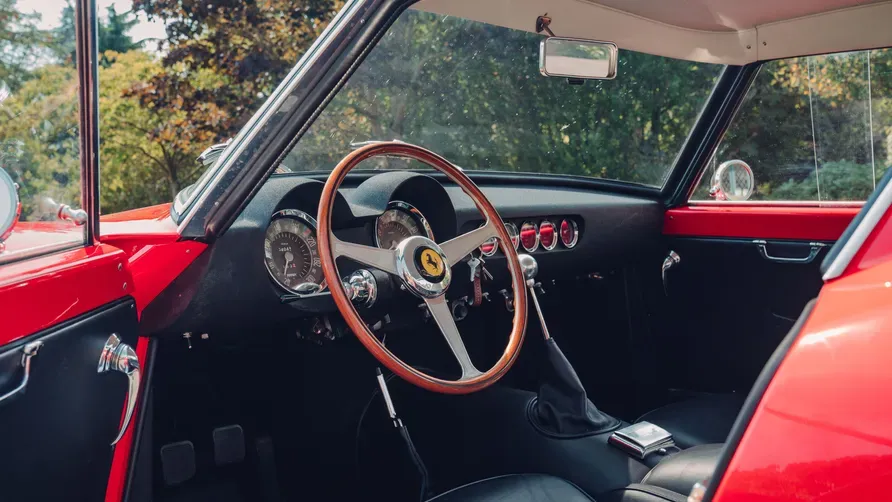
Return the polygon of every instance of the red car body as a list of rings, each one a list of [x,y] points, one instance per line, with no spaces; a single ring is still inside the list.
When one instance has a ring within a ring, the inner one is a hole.
[[[781,501],[815,500],[830,501],[884,498],[892,471],[892,402],[884,398],[892,385],[892,372],[887,355],[892,349],[892,338],[886,336],[892,325],[892,230],[887,212],[842,276],[825,284],[813,310],[768,385],[722,477],[711,481],[716,487],[714,501],[762,500]],[[166,204],[102,217],[102,242],[0,267],[0,303],[6,307],[7,321],[0,343],[7,343],[127,295],[134,296],[139,312],[206,249],[203,243],[179,240]],[[837,239],[858,208],[733,208],[689,207],[667,211],[663,233],[675,235],[717,235],[810,239]],[[108,502],[121,500],[132,446],[132,426],[116,449],[106,495]],[[20,223],[9,244],[30,242],[37,238],[54,239],[56,234],[81,231],[64,223]],[[144,359],[147,344],[142,338],[136,349]]]

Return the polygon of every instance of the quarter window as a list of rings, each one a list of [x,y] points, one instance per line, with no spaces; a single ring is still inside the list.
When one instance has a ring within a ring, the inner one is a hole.
[[[81,205],[81,175],[78,110],[78,76],[75,65],[73,31],[70,46],[57,43],[60,39],[39,26],[40,16],[21,5],[14,3],[3,10],[2,31],[0,35],[0,168],[2,181],[15,183],[15,189],[3,191],[3,211],[20,204],[20,216],[17,224],[10,228],[0,248],[0,263],[81,244],[85,241],[84,227],[71,220],[72,212],[61,212],[66,219],[60,218],[60,209],[78,210]],[[4,228],[15,219],[0,214],[0,237],[4,237]]]
[[[764,63],[738,113],[701,180],[691,200],[709,200],[716,170],[727,161],[740,160],[749,165],[754,176],[751,200],[780,201],[863,201],[868,197],[892,160],[892,48],[777,60]]]

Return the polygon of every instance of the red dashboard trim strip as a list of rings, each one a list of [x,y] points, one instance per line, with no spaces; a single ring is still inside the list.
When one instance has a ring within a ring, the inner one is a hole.
[[[665,214],[663,231],[664,235],[714,237],[780,239],[822,241],[834,241],[838,239],[861,208],[855,207],[800,207],[778,206],[736,206],[730,207],[708,206],[690,206],[668,210]]]

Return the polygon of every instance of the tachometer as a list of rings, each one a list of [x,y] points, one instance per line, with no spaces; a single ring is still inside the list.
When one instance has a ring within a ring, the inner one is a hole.
[[[400,201],[392,201],[388,205],[386,210],[376,220],[375,238],[378,248],[393,249],[405,239],[414,236],[423,236],[433,240],[431,229],[423,215],[413,205]]]
[[[326,287],[318,254],[316,236],[316,221],[305,213],[295,210],[282,210],[274,214],[267,229],[264,245],[264,254],[265,264],[270,274],[277,284],[290,292],[301,293],[310,293],[320,291]]]

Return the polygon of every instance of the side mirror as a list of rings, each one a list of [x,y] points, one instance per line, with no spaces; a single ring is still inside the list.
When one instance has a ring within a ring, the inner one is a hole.
[[[0,253],[4,248],[3,241],[10,235],[19,218],[21,211],[21,205],[18,196],[18,186],[4,169],[0,168]]]
[[[213,145],[207,148],[198,156],[197,161],[202,164],[206,168],[214,164],[229,145],[233,139],[229,138],[226,142]]]
[[[614,43],[562,37],[550,37],[543,39],[540,43],[540,72],[543,76],[554,77],[564,77],[574,79],[613,79],[616,74],[618,51],[617,47]]]
[[[709,194],[717,200],[738,201],[745,201],[750,198],[754,190],[755,184],[753,172],[749,165],[745,161],[735,159],[724,162],[720,164],[715,173],[713,178],[713,182]]]

